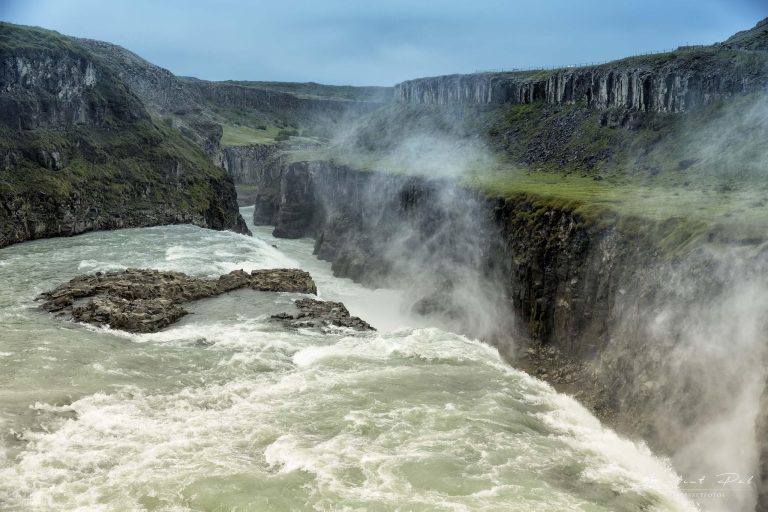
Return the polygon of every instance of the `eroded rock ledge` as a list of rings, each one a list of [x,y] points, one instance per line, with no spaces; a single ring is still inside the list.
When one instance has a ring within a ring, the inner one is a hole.
[[[280,269],[256,270],[249,273],[242,270],[237,270],[213,279],[196,278],[179,272],[142,269],[129,269],[122,271],[79,276],[38,297],[44,310],[71,316],[73,320],[127,331],[144,333],[157,331],[175,322],[188,313],[181,304],[245,288],[261,291],[285,292],[317,294],[316,286],[309,273],[296,269]]]
[[[272,315],[272,319],[282,321],[285,325],[295,328],[322,328],[331,326],[351,328],[360,331],[375,330],[371,325],[358,317],[352,316],[342,302],[322,301],[306,298],[294,301],[298,310],[298,314],[281,313],[276,315]]]

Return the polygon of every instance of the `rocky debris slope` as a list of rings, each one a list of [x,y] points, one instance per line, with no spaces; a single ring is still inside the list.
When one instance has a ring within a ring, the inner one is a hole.
[[[351,315],[342,302],[320,301],[306,298],[297,300],[295,304],[298,310],[297,314],[282,313],[271,316],[275,320],[282,321],[285,325],[295,328],[324,328],[332,326],[349,328],[360,331],[376,330],[369,324],[360,318]]]
[[[64,284],[39,296],[44,310],[71,316],[74,320],[101,326],[106,326],[131,332],[154,332],[168,326],[187,314],[180,304],[245,288],[264,291],[316,294],[316,285],[308,272],[295,269],[254,270],[250,274],[241,270],[237,270],[213,279],[198,278],[177,272],[146,269],[129,269],[122,271],[79,276]]]

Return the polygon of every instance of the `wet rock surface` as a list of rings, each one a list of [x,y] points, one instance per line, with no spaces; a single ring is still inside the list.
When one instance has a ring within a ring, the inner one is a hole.
[[[375,331],[372,326],[358,317],[351,316],[344,304],[339,302],[326,301],[305,298],[296,300],[295,305],[298,310],[298,314],[281,313],[276,315],[272,315],[272,319],[281,322],[288,327],[297,328],[325,328],[333,326],[350,328],[360,331]]]
[[[316,286],[309,273],[296,269],[279,269],[257,270],[248,273],[242,270],[237,270],[213,279],[196,278],[179,272],[144,269],[128,269],[124,271],[79,276],[38,297],[44,310],[71,316],[73,320],[134,332],[155,332],[175,322],[188,313],[181,305],[187,302],[215,296],[234,290],[247,288],[264,291],[317,294]]]

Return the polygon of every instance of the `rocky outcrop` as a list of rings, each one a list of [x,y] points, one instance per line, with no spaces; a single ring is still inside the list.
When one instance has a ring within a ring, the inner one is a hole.
[[[638,112],[659,112],[676,113],[738,94],[765,89],[768,85],[768,57],[763,46],[768,29],[765,20],[744,36],[734,36],[733,41],[709,47],[684,48],[665,54],[635,57],[593,67],[569,68],[547,71],[484,73],[442,76],[405,81],[395,86],[396,101],[418,104],[526,104],[540,102],[559,105],[568,104],[581,104],[594,109],[619,109]]]
[[[768,17],[757,23],[752,29],[738,32],[719,45],[728,48],[736,48],[748,50],[768,50]]]
[[[257,185],[261,188],[266,188],[278,178],[285,156],[282,152],[280,146],[276,144],[254,144],[241,146],[225,147],[221,149],[222,155],[222,165],[229,173],[237,184]]]
[[[297,299],[294,304],[298,310],[297,314],[284,313],[273,315],[271,319],[279,321],[292,328],[305,328],[326,329],[331,326],[347,328],[360,331],[371,331],[375,329],[366,322],[358,317],[352,316],[343,304],[339,302],[325,301],[310,299]]]
[[[47,311],[68,315],[76,321],[134,332],[153,332],[168,326],[187,314],[180,304],[244,288],[263,291],[317,294],[316,286],[309,274],[301,270],[289,269],[254,270],[250,274],[241,270],[231,272],[216,279],[201,279],[177,272],[137,269],[129,269],[121,272],[97,273],[93,275],[79,276],[56,288],[40,295],[37,299],[43,301],[41,307]]]

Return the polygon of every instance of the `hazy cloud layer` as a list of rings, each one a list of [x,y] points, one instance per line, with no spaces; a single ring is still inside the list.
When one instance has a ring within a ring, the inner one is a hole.
[[[648,0],[641,2],[543,0],[535,2],[512,0],[439,1],[399,0],[368,2],[345,0],[301,1],[297,0],[267,1],[223,0],[215,2],[169,0],[161,2],[149,0],[0,0],[0,20],[48,27],[67,34],[115,42],[180,75],[189,75],[212,80],[235,79],[302,81],[362,85],[390,85],[408,78],[485,69],[559,65],[611,59],[635,53],[665,49],[688,43],[709,43],[727,38],[732,33],[752,26],[768,14],[768,5],[762,0]]]

